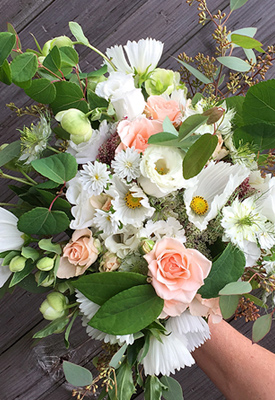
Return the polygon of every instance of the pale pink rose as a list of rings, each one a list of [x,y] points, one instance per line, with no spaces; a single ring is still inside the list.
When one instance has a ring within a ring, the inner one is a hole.
[[[95,209],[100,209],[104,211],[109,211],[111,206],[112,197],[106,194],[102,193],[101,194],[92,196],[90,198],[90,202],[91,206]]]
[[[156,243],[152,251],[143,257],[148,261],[149,275],[152,279],[152,284],[158,296],[165,300],[164,313],[168,316],[174,316],[179,315],[184,311],[194,298],[199,288],[204,284],[204,280],[209,274],[212,264],[208,259],[197,250],[186,248],[179,240],[172,238],[164,238]]]
[[[229,152],[223,145],[224,142],[221,134],[219,132],[217,135],[218,139],[218,143],[215,150],[214,151],[212,155],[212,158],[217,161],[220,160],[226,156]]]
[[[100,261],[100,266],[99,268],[100,272],[109,272],[114,271],[118,269],[121,263],[119,258],[116,255],[116,254],[110,252],[106,252],[103,256],[101,262]]]
[[[214,323],[218,323],[222,320],[222,316],[221,311],[219,305],[219,297],[207,299],[202,298],[201,294],[197,294],[189,306],[190,313],[195,316],[200,316],[209,317],[210,321]]]
[[[166,117],[168,116],[172,123],[177,127],[181,122],[182,113],[179,106],[178,102],[174,100],[167,100],[160,96],[150,96],[147,101],[145,108],[145,113],[147,117],[156,120],[163,122]]]
[[[121,144],[117,147],[116,152],[118,152],[122,150],[126,150],[127,147],[133,147],[139,152],[143,152],[148,146],[148,141],[149,137],[157,133],[162,132],[162,124],[160,121],[152,120],[142,117],[136,119],[131,121],[127,120],[123,120],[118,124],[117,131],[121,139]]]
[[[62,255],[57,273],[57,278],[65,278],[67,279],[76,276],[82,275],[96,260],[98,256],[99,251],[95,245],[95,240],[92,236],[92,232],[87,228],[83,229],[77,230],[73,233],[72,237],[68,244],[64,247]]]

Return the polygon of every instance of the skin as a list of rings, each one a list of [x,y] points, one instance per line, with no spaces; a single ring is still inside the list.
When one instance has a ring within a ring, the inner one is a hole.
[[[274,384],[275,380],[275,355],[257,344],[252,344],[252,342],[237,331],[225,321],[221,321],[220,323],[216,324],[209,322],[211,335],[211,339],[206,341],[204,345],[194,351],[193,355],[198,365],[206,374],[223,394],[227,400],[271,400],[275,398]]]

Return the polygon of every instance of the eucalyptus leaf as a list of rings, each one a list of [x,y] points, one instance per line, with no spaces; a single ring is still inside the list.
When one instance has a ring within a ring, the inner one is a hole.
[[[183,162],[183,175],[185,179],[189,179],[197,175],[202,169],[204,167],[216,148],[218,141],[217,135],[208,134],[204,134],[190,147],[185,156]]]
[[[71,21],[70,23],[69,21],[69,27],[71,32],[78,42],[79,42],[87,46],[88,44],[89,46],[89,42],[88,40],[84,34],[82,29],[80,25],[76,22]]]
[[[73,325],[76,318],[79,314],[79,311],[75,311],[71,319],[71,320],[66,329],[64,336],[65,347],[68,349],[70,345],[69,340],[69,336]]]
[[[208,84],[212,83],[212,81],[195,68],[185,62],[181,60],[176,60],[179,62],[190,72],[198,79],[202,82],[206,84]]]
[[[121,363],[121,359],[122,359],[126,350],[129,344],[125,343],[124,344],[114,355],[111,359],[109,363],[109,366],[115,369],[117,369]]]
[[[108,272],[94,273],[87,276],[82,276],[78,280],[70,282],[76,288],[90,300],[97,304],[102,305],[108,300],[118,293],[137,285],[144,285],[147,281],[146,276],[137,273],[129,272],[117,272]]]
[[[93,381],[93,377],[91,373],[88,369],[67,361],[63,361],[63,369],[65,376],[66,380],[72,385],[78,387],[91,385]]]
[[[231,42],[231,35],[233,34],[244,35],[253,38],[257,31],[257,28],[255,27],[244,27],[246,28],[242,28],[232,31],[227,37],[229,42],[230,40]],[[240,47],[236,45],[234,45],[237,47]]]
[[[23,83],[30,80],[34,76],[36,72],[38,67],[38,63],[37,58],[34,54],[30,53],[23,53],[18,56],[12,61],[10,65],[12,78],[13,82],[19,83]]]
[[[0,65],[1,67],[8,56],[9,56],[16,43],[16,35],[10,32],[0,32]]]
[[[32,167],[39,173],[49,179],[60,184],[63,184],[71,179],[76,175],[78,167],[77,163],[75,159],[71,154],[67,153],[59,153],[42,159],[38,159],[31,162]]]
[[[240,58],[233,56],[220,56],[222,57],[217,57],[217,61],[221,63],[223,65],[227,67],[232,70],[239,72],[248,72],[251,68],[251,66],[245,61]]]
[[[262,43],[255,39],[248,36],[243,35],[234,33],[236,34],[231,34],[231,41],[241,47],[245,49],[255,49],[258,51],[263,52],[265,51],[261,48],[262,44]]]
[[[208,118],[208,116],[200,114],[190,115],[186,120],[184,120],[180,127],[179,133],[179,137],[180,141],[182,141],[186,138],[194,133],[199,127],[207,122]]]
[[[252,287],[250,283],[246,281],[239,281],[237,282],[231,282],[225,285],[225,287],[219,291],[219,295],[240,295],[245,293],[249,293],[252,289]]]
[[[254,323],[252,329],[252,339],[253,343],[256,343],[263,339],[269,332],[271,328],[273,314],[272,313],[261,316]]]
[[[173,135],[177,137],[178,136],[178,132],[175,128],[168,116],[166,116],[164,120],[162,126],[163,124],[163,130],[164,132],[168,132]]]
[[[162,376],[160,379],[161,383],[167,387],[167,389],[163,391],[162,395],[165,400],[184,400],[182,388],[178,381],[173,378],[169,376]]]
[[[233,11],[242,7],[248,0],[230,0],[230,7],[231,11]]]
[[[163,308],[163,300],[157,296],[153,287],[148,284],[143,285],[139,285],[123,291],[112,297],[103,304],[88,324],[89,325],[103,332],[115,335],[123,335],[137,332],[143,329],[157,318],[160,314]]]
[[[148,139],[148,144],[160,145],[165,146],[177,146],[179,145],[179,141],[174,134],[167,132],[162,132],[151,135]]]
[[[219,300],[219,304],[223,318],[226,319],[230,318],[235,312],[239,302],[239,300],[241,296],[237,295],[223,295],[225,296],[221,296]]]
[[[257,59],[255,54],[253,50],[251,49],[243,49],[246,56],[249,62],[250,62],[251,60],[252,64],[256,64],[257,63]]]
[[[20,155],[21,143],[20,139],[11,143],[4,147],[0,150],[0,167],[4,166],[6,164],[12,160]]]
[[[268,307],[264,302],[255,296],[250,293],[246,294],[244,294],[244,297],[248,299],[254,303],[258,306],[262,308],[267,309]]]
[[[42,79],[37,79],[33,80],[31,85],[29,88],[25,89],[25,93],[31,98],[36,101],[43,104],[49,104],[53,102],[56,96],[56,89],[54,85],[48,80],[44,78],[40,78]]]
[[[231,282],[236,282],[243,274],[246,261],[243,252],[229,243],[224,250],[217,260],[213,262],[212,267],[208,276],[205,280],[204,285],[199,289],[198,293],[202,295],[203,298],[209,298],[218,297],[220,290],[226,285]]]

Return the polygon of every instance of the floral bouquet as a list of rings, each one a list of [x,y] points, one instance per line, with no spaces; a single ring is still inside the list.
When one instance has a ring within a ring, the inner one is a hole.
[[[222,50],[215,60],[203,57],[192,59],[183,54],[179,56],[180,72],[158,68],[164,43],[149,38],[109,48],[105,55],[92,46],[77,23],[69,22],[70,29],[75,41],[65,36],[57,37],[40,46],[35,39],[37,49],[23,51],[18,36],[11,25],[0,36],[0,82],[19,85],[36,104],[19,110],[13,102],[8,106],[20,115],[31,114],[37,121],[19,130],[20,138],[11,144],[2,144],[0,154],[1,177],[21,183],[9,186],[19,200],[0,208],[1,295],[17,285],[31,291],[48,293],[39,310],[50,323],[33,337],[39,338],[64,331],[66,347],[72,325],[81,322],[91,337],[104,342],[104,353],[93,361],[99,373],[94,378],[89,370],[66,361],[63,366],[66,379],[77,388],[74,393],[80,399],[88,393],[100,393],[99,398],[129,400],[139,385],[145,392],[145,399],[183,399],[182,389],[169,374],[194,363],[192,352],[210,338],[208,319],[216,323],[237,313],[253,321],[253,341],[259,341],[270,329],[274,310],[269,308],[274,299],[275,241],[275,179],[271,174],[274,160],[270,148],[275,147],[274,131],[274,81],[258,82],[258,76],[263,77],[272,61],[273,47],[266,52],[254,37],[256,30],[251,28],[225,33],[225,15],[219,13],[211,17],[221,31],[215,33]],[[103,56],[103,66],[95,71],[81,72],[76,45],[84,45]],[[202,21],[208,11],[205,1],[200,1]],[[232,52],[243,48],[246,59],[232,56]],[[240,2],[231,0],[231,12],[240,7]],[[257,59],[253,49],[265,54]],[[249,292],[259,287],[258,297]],[[262,308],[265,315],[259,316],[257,307]],[[224,75],[229,68],[235,72]]]

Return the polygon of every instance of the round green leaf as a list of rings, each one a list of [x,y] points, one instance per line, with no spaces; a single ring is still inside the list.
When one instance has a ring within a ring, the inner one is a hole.
[[[60,50],[61,60],[61,66],[70,66],[72,67],[77,65],[79,61],[78,53],[72,47],[66,46],[67,47],[62,47],[58,50]]]
[[[16,37],[13,33],[7,32],[0,32],[0,66],[2,66],[4,62],[11,52],[16,42]]]
[[[232,70],[240,72],[248,72],[251,68],[251,66],[245,61],[237,57],[233,56],[224,56],[222,57],[217,57],[217,61],[218,61],[225,66]]]
[[[37,172],[51,180],[60,184],[68,181],[76,175],[78,167],[77,163],[75,159],[71,154],[67,153],[59,153],[61,154],[56,154],[43,159],[39,159],[32,161],[31,165]]]
[[[239,302],[240,296],[238,295],[227,295],[225,296],[221,296],[219,300],[219,305],[224,319],[228,319],[229,318],[234,314]]]
[[[60,111],[66,110],[71,108],[75,108],[79,109],[85,113],[89,112],[88,111],[88,106],[86,101],[83,97],[82,91],[78,85],[74,83],[66,81],[60,81],[54,83],[56,90],[56,97],[54,101],[50,105],[52,109],[54,114],[56,114]]]
[[[89,45],[89,41],[88,40],[85,36],[81,27],[77,22],[70,21],[69,23],[69,27],[71,31],[71,32],[77,40],[79,42],[85,45]]]
[[[10,85],[12,83],[11,72],[10,66],[7,60],[4,60],[4,61],[1,67],[0,68],[0,81],[8,85]]]
[[[219,291],[219,295],[240,295],[245,293],[249,293],[252,289],[252,287],[250,283],[249,282],[239,281],[237,282],[231,282],[227,284],[224,288]]]
[[[85,368],[67,361],[63,361],[63,368],[66,380],[72,385],[75,386],[86,386],[90,385],[93,381],[93,377],[91,373],[88,369]]]
[[[236,34],[231,34],[231,41],[241,47],[245,49],[253,49],[253,48],[259,51],[263,51],[263,49],[261,49],[262,43],[253,38],[252,38],[248,36],[238,34],[234,33]]]
[[[230,0],[230,7],[231,11],[233,11],[243,6],[248,0]]]
[[[19,219],[18,224],[18,229],[23,232],[28,234],[37,235],[49,235],[51,236],[63,232],[69,227],[70,221],[69,219],[63,211],[50,211],[46,208],[38,207],[28,212],[23,214]]]
[[[34,76],[36,72],[38,67],[38,63],[37,58],[34,54],[30,53],[24,53],[22,54],[21,54],[12,61],[10,65],[11,68],[12,80],[19,83],[21,82],[25,82],[29,80]]]
[[[261,82],[251,87],[248,91],[245,98],[243,106],[243,115],[244,123],[248,125],[262,122],[264,123],[275,124],[275,79]]]
[[[154,288],[148,284],[143,285],[139,285],[123,291],[112,297],[103,304],[88,324],[93,327],[107,333],[115,335],[123,335],[137,332],[143,329],[155,320],[160,314],[163,308],[164,301],[156,295]]]
[[[252,329],[252,340],[254,343],[258,342],[262,339],[263,339],[266,334],[270,331],[272,322],[272,318],[273,314],[271,312],[270,314],[264,315],[258,318],[254,323]]]
[[[36,101],[40,103],[47,104],[49,104],[53,102],[56,96],[56,90],[54,85],[48,80],[44,78],[40,79],[37,79],[33,80],[31,85],[29,88],[25,89],[25,93],[31,98]]]

